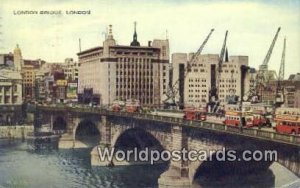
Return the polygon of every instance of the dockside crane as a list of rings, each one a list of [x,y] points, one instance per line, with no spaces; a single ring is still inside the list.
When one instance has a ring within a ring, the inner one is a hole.
[[[215,80],[213,80],[210,92],[209,93],[209,101],[208,106],[210,106],[211,110],[211,112],[216,112],[219,105],[219,84],[222,70],[222,66],[223,64],[226,47],[226,46],[228,31],[226,31],[224,41],[223,40],[223,45],[220,53],[217,70],[215,76]]]
[[[262,64],[259,66],[259,70],[255,72],[257,73],[256,74],[253,86],[248,92],[248,95],[246,95],[242,98],[244,98],[244,101],[248,101],[254,103],[256,103],[261,102],[262,96],[262,90],[265,89],[268,83],[269,79],[269,73],[268,64],[270,60],[272,53],[278,37],[281,28],[279,27],[276,32],[275,36],[274,37],[267,53]]]
[[[175,98],[179,91],[179,85],[184,83],[180,83],[180,78],[181,80],[180,76],[179,78],[170,88],[167,92],[166,95],[167,97],[164,101],[165,106],[169,107],[172,106],[177,106],[181,105],[180,103],[179,105]],[[195,54],[194,54],[189,62],[187,62],[187,66],[184,69],[184,71],[183,82],[190,71],[191,69],[191,68],[195,62],[202,52],[203,49],[208,41],[214,30],[215,29],[211,29],[210,32],[201,45]]]
[[[265,89],[269,80],[269,77],[268,64],[273,51],[273,49],[276,43],[281,27],[279,27],[274,37],[267,53],[264,59],[262,64],[259,66],[259,70],[257,71],[256,80],[255,78],[254,88],[251,89],[250,92],[248,99],[249,100],[253,102],[260,102],[261,100],[261,93],[262,89]],[[253,100],[254,98],[255,100],[255,101]]]
[[[276,92],[275,101],[275,105],[276,107],[280,107],[284,102],[284,88],[282,84],[283,79],[284,81],[285,65],[286,42],[286,38],[284,38],[284,41],[282,54],[280,67],[277,82]]]

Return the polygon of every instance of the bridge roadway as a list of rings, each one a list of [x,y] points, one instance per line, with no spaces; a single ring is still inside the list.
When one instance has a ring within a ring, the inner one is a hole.
[[[262,130],[250,128],[242,128],[230,126],[225,125],[220,123],[212,122],[204,121],[206,122],[186,120],[182,119],[180,112],[175,115],[170,115],[172,114],[167,112],[161,113],[162,112],[142,113],[138,113],[118,112],[110,111],[105,109],[93,107],[84,107],[80,108],[76,107],[58,106],[47,106],[43,105],[45,106],[40,106],[37,108],[54,111],[59,111],[66,110],[72,112],[80,112],[96,114],[103,115],[111,115],[123,117],[127,117],[139,119],[150,120],[159,122],[174,123],[178,124],[180,126],[186,126],[201,129],[203,129],[230,134],[238,135],[248,137],[286,144],[296,146],[300,146],[300,135],[292,135],[273,132],[266,130]]]
[[[100,135],[100,139],[91,152],[91,165],[108,165],[113,163],[113,161],[103,161],[99,159],[97,147],[114,148],[125,142],[129,138],[133,135],[140,138],[145,137],[150,143],[150,139],[159,146],[168,151],[180,151],[184,148],[188,150],[201,151],[219,151],[223,149],[236,151],[239,154],[246,150],[257,151],[276,151],[278,156],[277,162],[284,166],[300,178],[300,137],[296,135],[291,135],[255,129],[226,126],[220,123],[193,121],[188,121],[179,116],[177,117],[170,117],[163,115],[147,113],[137,113],[115,112],[99,108],[84,107],[80,108],[76,107],[56,106],[37,106],[35,113],[35,126],[39,126],[43,123],[52,123],[53,126],[58,119],[63,120],[66,124],[66,132],[61,137],[59,143],[60,148],[72,148],[76,147],[76,130],[80,127],[85,126],[84,122],[91,122],[98,130]],[[267,170],[273,161],[240,161],[230,162],[226,161],[221,164],[216,160],[212,162],[204,160],[188,161],[182,159],[178,161],[169,160],[169,167],[158,179],[159,188],[175,187],[186,188],[190,187],[193,180],[201,174],[206,174],[207,169],[211,173],[215,173],[219,172],[219,165],[223,166],[225,170],[223,173],[251,173],[262,170]],[[147,142],[142,143],[143,139],[136,139],[133,144],[137,144],[141,146]],[[217,156],[214,152],[211,156]]]

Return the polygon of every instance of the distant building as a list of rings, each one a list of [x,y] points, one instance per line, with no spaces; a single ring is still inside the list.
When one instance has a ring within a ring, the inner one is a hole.
[[[23,94],[24,100],[30,101],[35,99],[35,72],[46,62],[40,59],[34,60],[23,59],[21,50],[18,45],[17,45],[15,49],[14,48],[13,58],[9,56],[3,57],[7,59],[5,61],[7,65],[7,60],[11,60],[12,59],[14,60],[14,64],[15,70],[21,71],[23,88]]]
[[[56,71],[55,71],[53,75],[53,96],[52,101],[54,101],[60,103],[64,103],[66,99],[67,79],[66,81],[64,72]]]
[[[35,76],[35,97],[37,101],[45,101],[46,99],[45,82],[45,73],[39,70],[40,71],[36,71]]]
[[[11,64],[6,63],[2,63],[0,66],[0,125],[11,125],[20,123],[22,119],[22,79],[20,71],[20,67],[21,63],[20,58],[15,56],[14,59],[15,61]],[[18,45],[15,51],[15,52],[18,56],[19,54],[18,49]],[[9,61],[14,57],[10,56],[9,56]],[[7,62],[8,58],[4,61]]]
[[[20,71],[21,69],[22,63],[23,65],[23,60],[21,50],[19,47],[18,43],[16,47],[14,50],[13,56],[14,62],[14,66],[15,70]]]
[[[58,78],[61,80],[65,80],[65,75],[63,71],[63,63],[46,63],[41,66],[39,70],[35,72],[36,85],[35,83],[36,89],[35,88],[36,94],[36,99],[41,102],[45,101],[50,102],[55,102],[57,101],[56,96],[57,96],[56,89],[56,82]],[[59,80],[58,84],[64,83],[66,81],[60,82]],[[55,76],[53,75],[58,75],[56,74],[64,75],[62,76]]]
[[[298,74],[294,74],[290,75],[288,79],[281,82],[281,84],[284,89],[284,102],[283,106],[286,107],[296,108],[300,108],[300,73],[296,73]],[[275,101],[277,85],[278,85],[278,81],[276,80],[270,80],[267,88],[261,91],[262,95],[262,102],[273,104]]]
[[[169,81],[169,44],[168,40],[154,40],[152,43],[148,41],[148,46],[141,46],[137,39],[136,27],[134,31],[133,40],[130,45],[118,45],[113,37],[112,31],[112,27],[110,26],[108,35],[102,46],[96,47],[77,53],[80,65],[79,69],[78,92],[78,98],[79,102],[88,103],[92,102],[106,105],[111,104],[116,100],[120,100],[124,101],[128,99],[135,99],[139,100],[141,104],[150,106],[155,105],[159,106],[163,102]]]
[[[42,65],[46,63],[46,62],[40,59],[34,60],[29,60],[23,59],[23,64],[21,69],[23,80],[23,96],[25,100],[35,100],[36,98],[35,94],[36,88],[36,73],[40,68]]]
[[[76,81],[77,83],[78,79],[78,73],[79,63],[75,62],[72,58],[66,58],[64,64],[62,66],[63,70],[67,80],[72,81]]]
[[[0,54],[0,66],[8,66],[13,67],[14,65],[14,57],[13,53],[10,53],[6,54]]]
[[[35,98],[34,92],[35,84],[35,70],[33,66],[31,65],[25,65],[27,66],[23,66],[22,69],[23,87],[23,95],[25,100],[34,100]]]

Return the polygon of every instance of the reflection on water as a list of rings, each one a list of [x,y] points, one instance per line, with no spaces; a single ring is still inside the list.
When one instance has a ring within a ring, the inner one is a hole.
[[[36,151],[28,150],[26,143],[8,143],[0,140],[0,187],[19,187],[42,188],[79,187],[94,187],[135,188],[141,188],[146,187],[148,188],[157,187],[157,180],[160,175],[167,168],[166,164],[161,164],[153,166],[132,166],[108,168],[109,167],[90,167],[90,154],[91,148],[81,149],[57,150],[44,150]],[[299,179],[283,167],[277,164],[273,164],[270,171],[261,174],[257,174],[247,178],[243,177],[225,177],[213,180],[203,177],[195,180],[194,187],[275,187],[279,187],[283,185]]]

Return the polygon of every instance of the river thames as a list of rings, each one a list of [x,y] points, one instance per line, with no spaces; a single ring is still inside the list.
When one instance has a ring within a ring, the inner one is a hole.
[[[141,166],[105,167],[91,167],[90,162],[90,148],[84,149],[52,150],[46,150],[36,151],[28,149],[27,144],[19,141],[11,143],[0,139],[0,188],[16,188],[20,187],[25,188],[59,188],[64,187],[68,188],[87,187],[91,188],[96,187],[107,188],[111,187],[118,188],[144,188],[142,187],[152,188],[157,187],[157,180],[161,174],[166,170],[167,164]],[[282,187],[295,188],[300,186],[299,178],[277,163],[274,163],[267,172],[257,174],[244,177],[239,176],[235,177],[224,177],[216,179],[199,178],[194,182],[193,187],[255,187]]]

